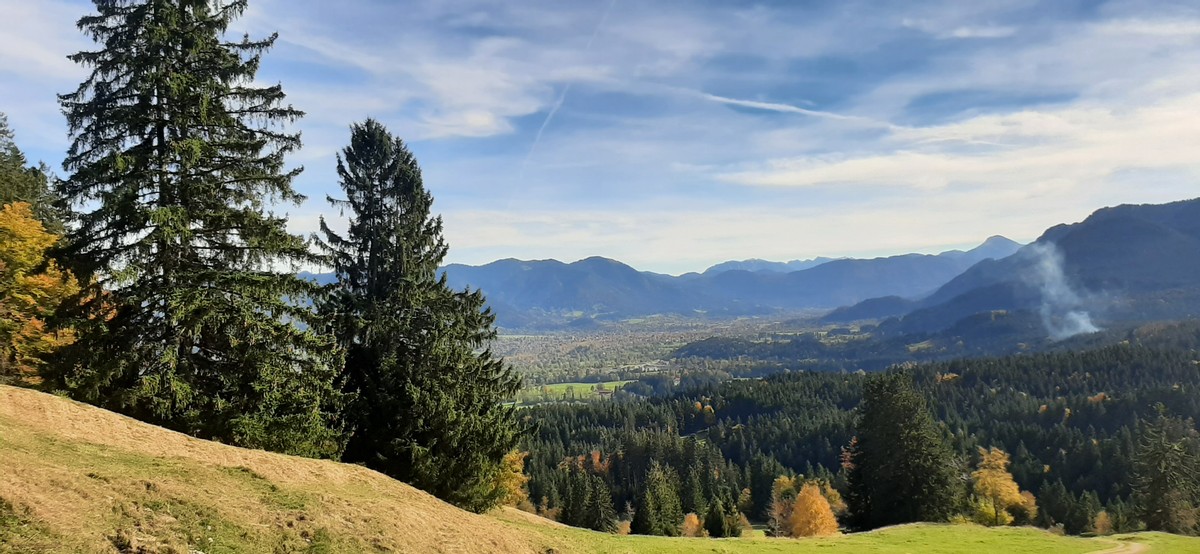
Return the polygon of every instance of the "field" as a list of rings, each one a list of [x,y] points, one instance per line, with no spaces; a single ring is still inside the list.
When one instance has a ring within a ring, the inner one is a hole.
[[[517,403],[526,405],[544,402],[551,402],[600,399],[617,390],[631,380],[617,380],[610,381],[588,383],[582,382],[550,384],[523,389],[518,394]]]
[[[915,525],[819,540],[750,538],[717,540],[626,537],[573,529],[509,508],[483,516],[461,511],[424,493],[362,467],[247,450],[191,438],[98,409],[37,392],[0,386],[0,553],[103,552],[206,554],[249,552],[384,552],[625,553],[629,552],[802,553],[1002,552],[1009,554],[1040,552],[1200,552],[1200,539],[1148,533],[1107,539],[1059,537],[1037,529],[990,529],[971,526]]]

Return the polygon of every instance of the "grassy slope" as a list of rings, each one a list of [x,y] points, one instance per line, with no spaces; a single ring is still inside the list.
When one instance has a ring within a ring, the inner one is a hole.
[[[1036,530],[917,525],[821,540],[751,539],[716,540],[622,537],[571,529],[511,509],[481,516],[461,511],[417,490],[360,467],[242,449],[194,439],[95,408],[32,391],[0,386],[0,552],[202,552],[209,554],[240,552],[465,552],[543,553],[547,551],[614,553],[637,552],[832,552],[896,553],[909,552],[1093,552],[1120,546],[1118,541],[1058,537]],[[1200,540],[1153,534],[1128,537],[1131,541],[1151,544],[1153,552],[1200,551]]]

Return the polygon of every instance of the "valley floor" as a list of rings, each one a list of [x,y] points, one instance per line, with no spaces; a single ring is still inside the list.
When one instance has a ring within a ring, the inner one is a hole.
[[[717,540],[618,536],[573,529],[508,508],[482,516],[459,510],[420,491],[362,467],[243,449],[195,439],[88,406],[34,391],[0,386],[0,553],[98,552],[227,553],[254,552],[376,552],[631,553],[635,552],[806,553],[1003,552],[1007,554],[1042,552],[1081,553],[1200,552],[1200,539],[1153,533],[1101,538],[1060,537],[1037,529],[938,525],[914,525],[824,539],[805,540],[750,538]]]

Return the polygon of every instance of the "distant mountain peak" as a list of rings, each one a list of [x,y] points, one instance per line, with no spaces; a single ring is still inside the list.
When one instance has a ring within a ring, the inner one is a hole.
[[[1020,244],[1002,235],[992,235],[986,239],[979,247],[986,246],[996,244],[1003,244],[1018,245]]]

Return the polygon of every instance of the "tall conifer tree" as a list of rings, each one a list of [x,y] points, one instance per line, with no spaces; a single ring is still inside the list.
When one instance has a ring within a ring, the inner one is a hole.
[[[6,115],[0,112],[0,206],[17,202],[25,202],[31,205],[34,214],[50,233],[62,234],[61,212],[54,206],[54,194],[50,188],[47,176],[48,170],[44,164],[39,167],[29,166],[24,154],[14,142],[14,134],[9,126]]]
[[[502,405],[519,389],[519,380],[504,361],[493,356],[487,346],[496,335],[493,317],[480,291],[453,291],[438,270],[447,252],[440,217],[431,216],[432,197],[424,187],[419,166],[411,152],[379,122],[371,120],[352,126],[351,141],[339,157],[337,170],[346,199],[329,201],[350,219],[345,233],[334,232],[323,220],[321,243],[331,257],[338,281],[320,307],[347,356],[340,383],[343,391],[354,397],[345,415],[351,432],[344,460],[362,463],[468,509],[480,511],[496,504],[491,481],[504,455],[514,447],[520,432],[512,408]]]
[[[918,521],[945,521],[959,509],[964,490],[957,459],[945,442],[924,400],[912,387],[911,376],[906,373],[890,373],[874,377],[866,383],[857,429],[857,439],[852,453],[847,500],[854,525],[861,529]]]
[[[1197,528],[1197,507],[1200,502],[1200,480],[1197,476],[1200,471],[1200,445],[1193,422],[1168,417],[1162,413],[1165,409],[1159,406],[1160,413],[1156,421],[1144,422],[1137,449],[1134,453],[1134,473],[1132,477],[1133,499],[1142,520],[1150,530],[1186,534],[1196,533]]]
[[[94,0],[97,13],[80,18],[77,26],[100,45],[100,50],[81,52],[69,57],[92,71],[75,92],[59,97],[74,140],[63,166],[71,174],[58,188],[66,203],[78,209],[63,253],[82,280],[93,285],[83,311],[76,326],[80,337],[55,372],[55,386],[69,390],[75,397],[202,437],[310,456],[337,455],[339,434],[330,425],[334,400],[332,342],[296,324],[311,321],[311,312],[301,300],[315,287],[283,269],[314,260],[305,239],[287,232],[286,218],[268,211],[273,202],[297,203],[304,199],[290,185],[300,169],[285,169],[285,155],[300,147],[300,138],[282,128],[303,114],[285,103],[281,86],[253,86],[260,59],[277,38],[228,40],[225,31],[247,8],[247,0]]]

